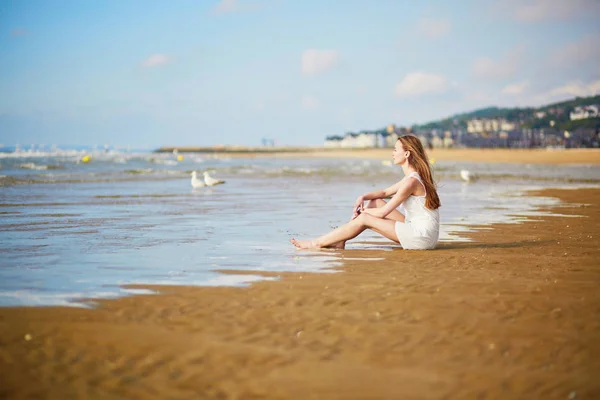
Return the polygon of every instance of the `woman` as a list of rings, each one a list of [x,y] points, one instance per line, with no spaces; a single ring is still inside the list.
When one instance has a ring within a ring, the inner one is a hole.
[[[290,239],[297,248],[323,248],[327,247],[344,249],[346,241],[357,236],[365,230],[370,229],[398,243],[405,249],[413,249],[418,250],[433,249],[436,245],[439,235],[439,214],[438,209],[441,205],[432,176],[429,164],[423,147],[419,139],[411,134],[399,138],[394,147],[393,156],[394,164],[401,165],[405,176],[402,180],[386,189],[367,193],[358,197],[354,206],[354,212],[351,221],[340,227],[314,240],[302,240]],[[393,195],[389,202],[382,200]],[[365,209],[364,205],[365,199],[369,201]],[[400,205],[400,211],[396,210]]]

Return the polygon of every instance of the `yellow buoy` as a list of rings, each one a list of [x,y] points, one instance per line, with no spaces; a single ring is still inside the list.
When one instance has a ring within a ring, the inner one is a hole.
[[[81,162],[86,163],[87,163],[91,160],[91,156],[90,155],[86,155],[81,158]]]
[[[435,158],[431,158],[429,161],[431,165],[434,165],[436,163],[436,159]]]
[[[183,155],[178,155],[177,158],[178,161],[183,161],[184,158]]]

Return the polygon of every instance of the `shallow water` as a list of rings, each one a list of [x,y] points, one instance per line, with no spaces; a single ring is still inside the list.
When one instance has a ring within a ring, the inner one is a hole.
[[[354,201],[359,194],[391,185],[402,177],[401,169],[375,160],[295,159],[236,159],[187,153],[181,163],[171,154],[115,152],[95,152],[90,163],[80,163],[82,151],[52,151],[0,153],[0,294],[0,305],[86,305],[77,299],[121,296],[139,291],[122,289],[123,284],[240,285],[262,278],[251,275],[224,275],[215,270],[310,271],[334,272],[330,268],[341,265],[343,257],[352,257],[351,249],[399,250],[398,245],[367,232],[348,244],[347,251],[297,251],[288,243],[291,237],[312,238],[348,221]],[[566,167],[510,164],[480,164],[439,162],[434,167],[442,203],[442,241],[456,240],[469,226],[503,222],[516,222],[536,213],[538,207],[556,204],[555,199],[523,196],[523,191],[537,188],[599,186],[600,167],[580,165]],[[189,180],[191,170],[211,170],[214,176],[226,180],[226,184],[192,191]],[[471,184],[460,181],[458,172],[464,168],[476,172],[480,178]]]

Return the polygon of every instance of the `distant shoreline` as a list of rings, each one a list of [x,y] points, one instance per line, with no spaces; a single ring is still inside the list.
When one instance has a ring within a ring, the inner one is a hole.
[[[493,162],[508,163],[547,164],[589,164],[600,165],[600,149],[581,148],[571,149],[548,149],[544,148],[524,149],[456,148],[458,149],[433,149],[428,152],[430,159],[437,161],[461,161],[495,163]],[[156,150],[157,153],[172,153],[176,148],[179,153],[199,153],[219,155],[225,155],[236,158],[277,157],[310,157],[375,159],[386,160],[391,159],[392,148],[335,148],[313,147],[244,147],[238,146],[216,147],[188,147],[162,147]]]

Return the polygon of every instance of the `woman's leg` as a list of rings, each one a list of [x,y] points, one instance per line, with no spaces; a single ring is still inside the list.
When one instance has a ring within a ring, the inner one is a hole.
[[[366,208],[379,208],[383,207],[388,203],[382,199],[375,199],[373,200],[369,200],[369,201],[366,206]],[[391,213],[386,216],[386,219],[391,219],[395,221],[405,222],[405,216],[397,210],[393,210]]]
[[[396,242],[399,242],[395,232],[395,221],[390,219],[377,217],[364,213],[353,220],[314,240],[307,240],[303,241],[294,239],[290,240],[297,248],[319,248],[337,246],[342,243],[357,236],[367,229],[371,229],[384,236]]]
[[[378,208],[383,207],[388,203],[382,199],[374,199],[367,202],[366,208]],[[390,219],[396,221],[405,222],[405,216],[397,210],[393,210],[385,219]],[[328,247],[339,249],[344,249],[346,241],[345,240],[334,244]]]
[[[380,199],[374,199],[376,200],[371,200],[367,203],[366,208],[376,208],[385,206],[386,202],[384,200]],[[344,249],[345,247],[346,240],[345,240],[335,243],[327,247],[339,249]],[[404,221],[404,216],[400,213],[396,211],[395,212],[400,215],[401,221]],[[390,213],[393,214],[394,212]],[[349,220],[352,221],[353,219]]]

